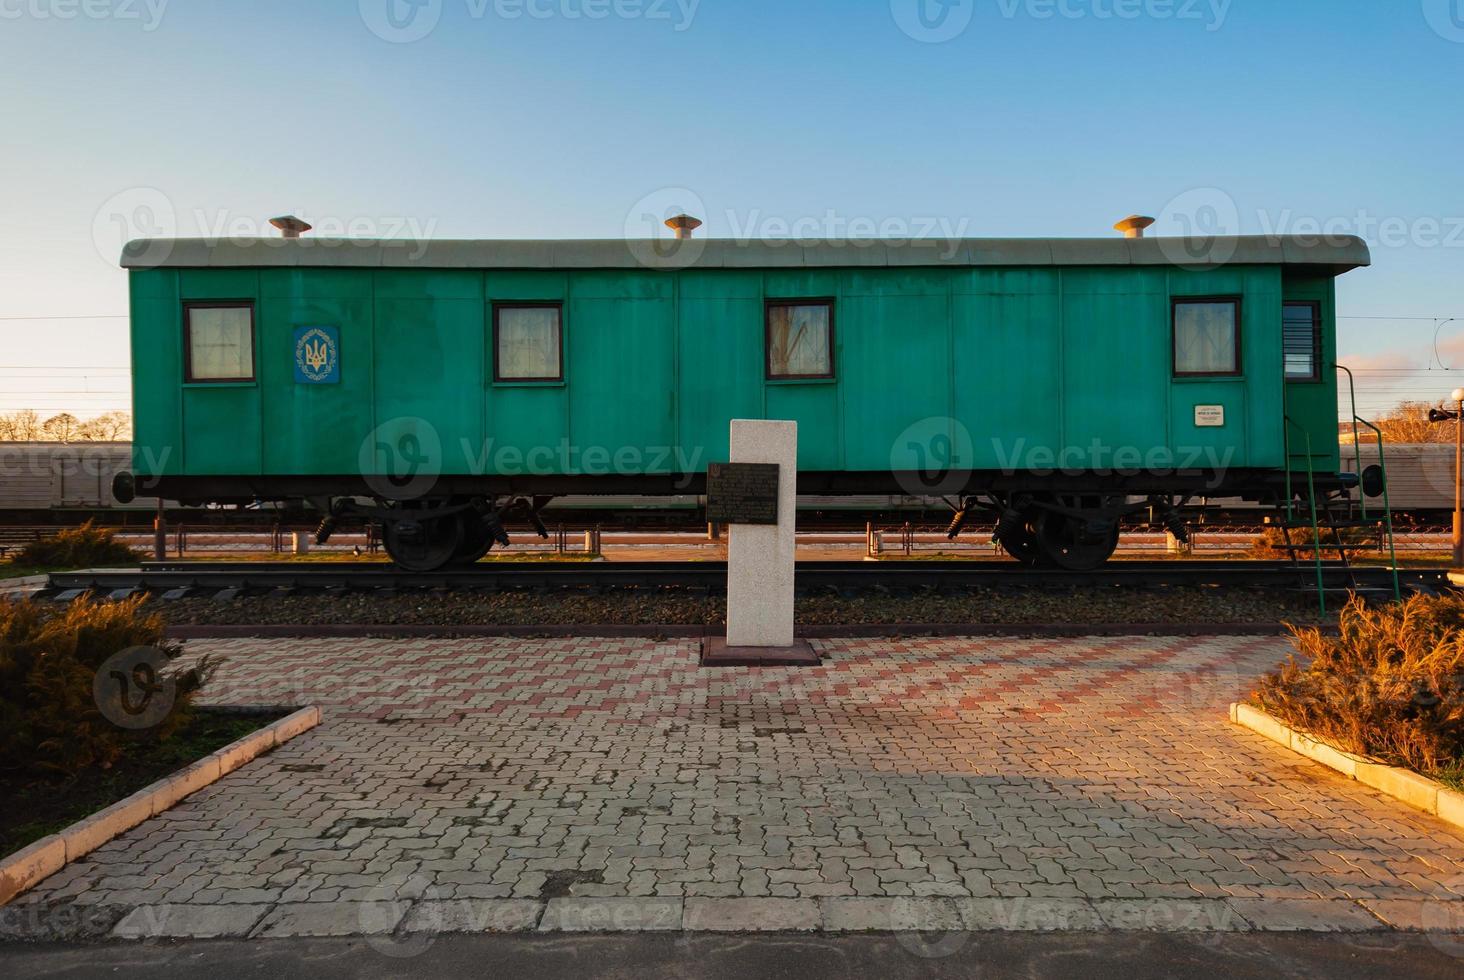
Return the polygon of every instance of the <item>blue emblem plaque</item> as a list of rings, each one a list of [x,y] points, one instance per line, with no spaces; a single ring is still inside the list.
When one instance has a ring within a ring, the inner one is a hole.
[[[338,328],[331,326],[306,326],[296,328],[294,334],[295,382],[302,384],[334,384],[340,381]]]

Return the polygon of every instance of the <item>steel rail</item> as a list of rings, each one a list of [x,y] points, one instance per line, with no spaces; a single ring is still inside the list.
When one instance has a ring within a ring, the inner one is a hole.
[[[263,562],[161,562],[130,568],[50,573],[46,596],[86,591],[125,594],[142,591],[173,594],[230,590],[245,592],[326,592],[388,590],[507,591],[525,589],[676,587],[717,591],[725,588],[727,571],[725,562],[640,562],[488,563],[431,573],[407,573],[385,563],[324,563],[312,565]],[[1273,586],[1291,591],[1296,589],[1295,566],[1286,561],[1119,561],[1088,572],[1023,567],[1011,562],[889,560],[874,562],[799,562],[796,583],[801,592],[835,589],[953,589],[976,586],[1045,587],[1106,585],[1141,586]],[[1411,588],[1439,589],[1447,586],[1445,570],[1406,570],[1402,580]],[[1354,565],[1351,570],[1364,588],[1391,587],[1391,570]],[[1329,561],[1322,566],[1325,587],[1343,592],[1350,584],[1347,566]]]

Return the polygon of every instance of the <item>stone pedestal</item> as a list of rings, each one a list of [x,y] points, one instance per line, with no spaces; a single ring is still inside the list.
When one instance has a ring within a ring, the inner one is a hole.
[[[736,420],[731,423],[731,462],[776,464],[780,467],[777,524],[766,526],[736,524],[729,529],[728,560],[728,622],[727,647],[791,647],[794,643],[794,583],[796,530],[797,422]]]

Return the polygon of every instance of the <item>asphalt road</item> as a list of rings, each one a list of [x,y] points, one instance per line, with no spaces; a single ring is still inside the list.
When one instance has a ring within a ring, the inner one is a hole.
[[[212,980],[236,978],[434,978],[463,976],[525,980],[558,977],[695,980],[746,977],[816,980],[828,977],[867,977],[881,980],[1008,977],[1137,980],[1165,977],[1213,977],[1448,978],[1464,976],[1464,937],[1405,934],[1153,934],[1131,933],[1039,934],[952,934],[944,937],[642,934],[609,936],[443,936],[423,948],[392,946],[393,940],[327,939],[51,946],[0,946],[0,974],[10,978],[144,975],[151,980],[207,976]]]

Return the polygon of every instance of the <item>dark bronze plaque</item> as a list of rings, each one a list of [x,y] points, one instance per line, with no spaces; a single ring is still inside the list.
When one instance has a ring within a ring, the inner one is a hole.
[[[707,519],[710,524],[777,525],[777,520],[780,468],[778,464],[756,464],[714,463],[709,466],[707,485]]]

